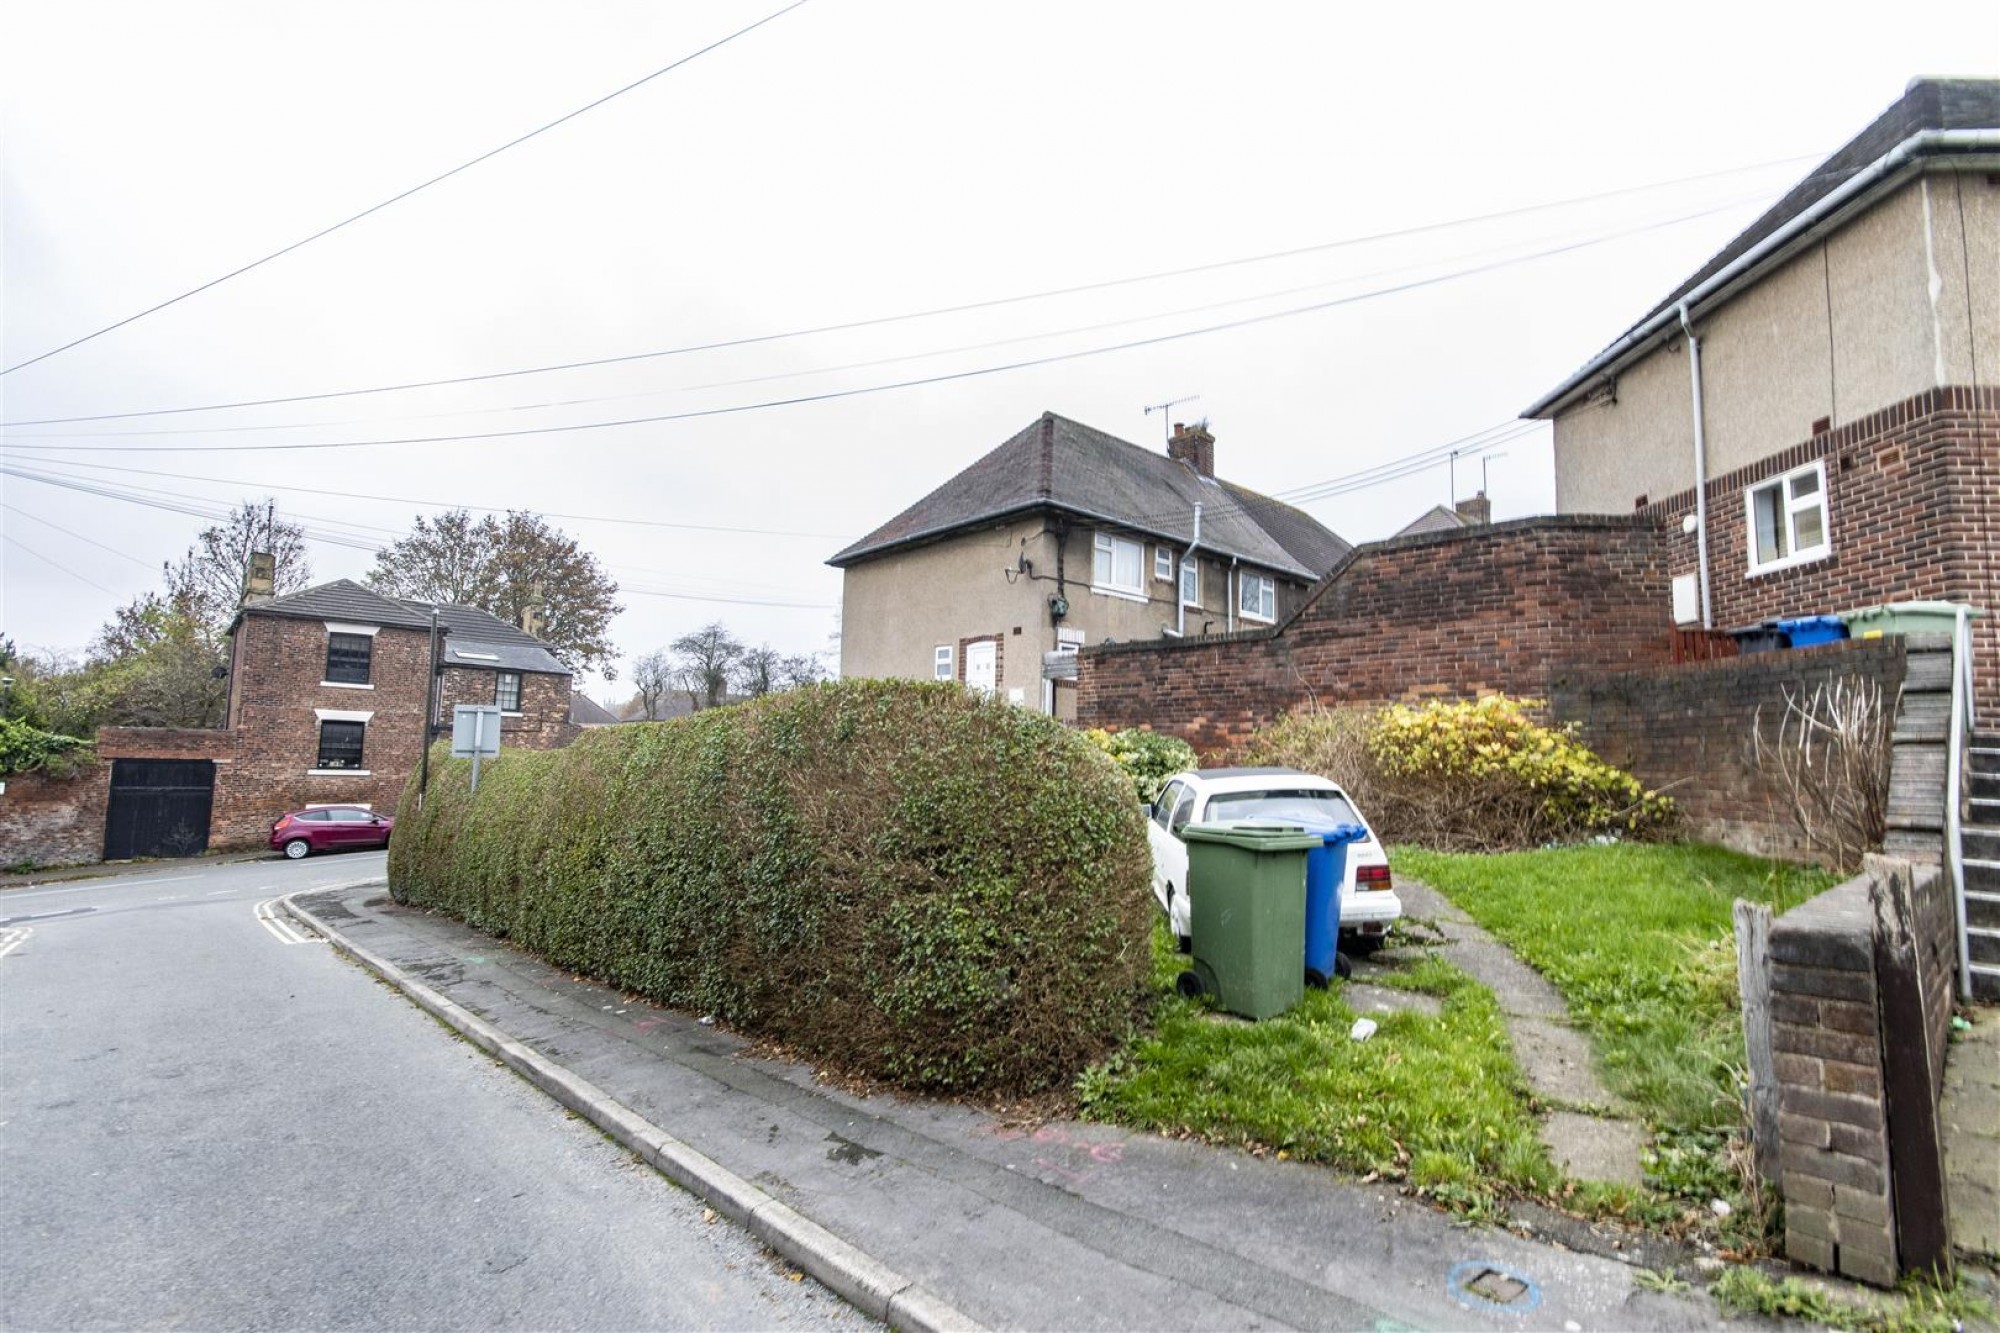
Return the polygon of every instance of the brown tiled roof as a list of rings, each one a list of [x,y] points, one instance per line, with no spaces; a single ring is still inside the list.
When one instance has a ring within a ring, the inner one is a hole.
[[[1202,476],[1176,460],[1047,411],[1040,418],[877,529],[832,557],[827,563],[841,567],[968,528],[1034,512],[1056,512],[1125,528],[1185,546],[1192,540],[1194,505],[1202,505],[1201,547],[1307,581],[1317,578],[1349,549],[1347,544],[1301,511],[1241,487]]]

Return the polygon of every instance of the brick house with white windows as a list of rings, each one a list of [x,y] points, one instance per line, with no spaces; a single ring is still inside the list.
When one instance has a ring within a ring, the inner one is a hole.
[[[1177,426],[1164,454],[1051,413],[1046,414],[827,563],[843,571],[842,676],[952,679],[1069,720],[1075,718],[1074,651],[1087,644],[1167,638],[1196,639],[1272,624],[1294,610],[1313,583],[1351,548],[1304,512],[1215,476],[1215,438],[1204,424]]]
[[[355,806],[392,815],[426,744],[427,704],[432,696],[432,607],[384,596],[342,579],[282,597],[246,600],[230,629],[229,691],[225,725],[215,729],[105,728],[97,733],[97,765],[72,780],[20,774],[0,797],[0,857],[43,864],[262,846],[278,815],[312,805]],[[571,673],[543,641],[477,608],[438,606],[435,699],[442,734],[459,703],[498,704],[502,709],[502,748],[553,748],[572,740]]]
[[[1836,614],[1894,600],[1948,600],[1988,610],[1974,625],[1980,715],[2000,716],[2000,80],[1922,80],[1598,355],[1523,413],[1552,420],[1559,513],[1635,513],[1658,522],[1669,535],[1674,617],[1684,627],[1732,628],[1780,617]]]

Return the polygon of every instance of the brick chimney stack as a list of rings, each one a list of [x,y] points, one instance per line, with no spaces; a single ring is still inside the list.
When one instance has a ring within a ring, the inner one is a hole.
[[[1214,437],[1208,428],[1208,423],[1204,420],[1189,426],[1182,423],[1174,423],[1173,432],[1168,442],[1167,453],[1170,458],[1187,464],[1204,477],[1214,477]]]
[[[251,551],[240,605],[245,605],[273,599],[275,584],[275,557],[271,552]]]
[[[1458,515],[1468,526],[1485,525],[1491,523],[1491,503],[1484,492],[1480,491],[1475,496],[1459,501],[1456,507]]]

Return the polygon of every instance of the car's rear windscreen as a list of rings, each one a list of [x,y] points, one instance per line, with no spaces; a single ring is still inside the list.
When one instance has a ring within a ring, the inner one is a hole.
[[[1346,798],[1337,792],[1317,790],[1273,790],[1269,791],[1223,793],[1211,796],[1203,817],[1210,822],[1246,819],[1297,821],[1317,825],[1364,822]]]

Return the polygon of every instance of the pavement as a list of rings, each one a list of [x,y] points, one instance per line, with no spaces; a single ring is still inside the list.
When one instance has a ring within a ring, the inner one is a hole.
[[[1012,1123],[973,1106],[843,1090],[696,1016],[665,1010],[570,975],[444,917],[397,907],[380,884],[298,894],[286,902],[302,927],[322,935],[425,1009],[765,1240],[784,1258],[898,1328],[1279,1328],[1636,1330],[1714,1328],[1720,1315],[1702,1293],[1655,1291],[1639,1280],[1639,1264],[1462,1223],[1381,1187],[1346,1180],[1320,1168],[1077,1122]]]
[[[754,1231],[734,1225],[414,1008],[271,909],[281,894],[381,880],[382,852],[228,864],[197,860],[0,894],[0,1329],[163,1328],[267,1330],[740,1328],[853,1330],[874,1326],[855,1307],[777,1258]]]
[[[168,858],[113,862],[95,862],[12,873],[0,874],[0,894],[10,889],[33,888],[54,884],[152,874],[180,873],[214,866],[235,864],[250,861],[279,859],[276,853],[265,849],[212,853],[186,858]]]
[[[1948,1046],[1940,1118],[1943,1132],[1950,1229],[1957,1249],[1989,1257],[2000,1257],[2000,1007],[1983,1006],[1966,1010],[1972,1026]]]
[[[1525,1079],[1539,1099],[1553,1108],[1543,1119],[1542,1136],[1553,1160],[1572,1178],[1641,1185],[1644,1129],[1596,1075],[1589,1039],[1571,1024],[1565,1000],[1549,982],[1435,889],[1407,877],[1399,877],[1396,888],[1407,915],[1434,923],[1444,936],[1442,943],[1424,946],[1494,991]],[[1356,967],[1355,978],[1365,982],[1372,969],[1365,961]]]

